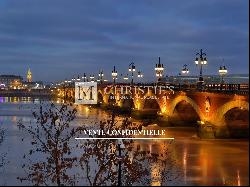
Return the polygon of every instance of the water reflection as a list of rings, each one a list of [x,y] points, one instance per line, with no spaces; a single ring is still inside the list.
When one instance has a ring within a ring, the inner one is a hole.
[[[161,166],[160,167],[159,163],[154,163],[151,167],[151,181],[152,179],[151,185],[154,186],[161,186],[161,181],[160,183],[161,179],[161,174],[160,170]]]
[[[17,104],[24,103],[40,103],[42,100],[38,98],[24,97],[0,97],[0,103],[13,103],[11,104],[15,103],[19,103]]]
[[[183,153],[183,165],[184,179],[185,185],[187,182],[187,149],[185,146]]]
[[[237,172],[237,185],[240,186],[241,186],[240,177],[240,173],[238,169]]]
[[[167,131],[167,137],[173,137],[176,139],[172,143],[172,147],[171,154],[169,159],[176,160],[176,166],[181,170],[183,175],[182,179],[178,181],[179,184],[190,185],[236,185],[240,186],[249,184],[249,167],[248,169],[249,162],[248,157],[249,153],[248,142],[247,140],[201,140],[192,137],[196,132],[196,130],[192,128],[161,128]],[[22,175],[23,169],[17,166],[21,164],[21,153],[24,152],[25,146],[19,140],[19,134],[17,132],[16,122],[21,119],[28,122],[32,120],[32,116],[27,115],[30,109],[23,106],[31,104],[38,104],[42,102],[42,100],[23,97],[19,98],[0,97],[0,127],[8,130],[6,136],[8,137],[2,146],[7,146],[3,148],[10,149],[8,156],[10,161],[8,169],[6,167],[5,176],[0,173],[0,181],[5,181],[7,185],[18,184],[16,177]],[[104,111],[80,105],[78,107],[78,116],[75,125],[88,124],[90,125],[101,120],[106,119],[109,115]],[[159,140],[157,141],[137,141],[136,146],[147,152],[161,154],[166,144]],[[156,163],[150,167],[152,180],[150,185],[161,185],[161,166]],[[56,100],[55,103],[60,103],[62,100]],[[22,113],[23,111],[27,111],[27,113]],[[146,128],[154,128],[150,126]],[[139,121],[134,120],[135,123]],[[17,154],[17,150],[20,152]],[[161,155],[164,157],[167,155]]]

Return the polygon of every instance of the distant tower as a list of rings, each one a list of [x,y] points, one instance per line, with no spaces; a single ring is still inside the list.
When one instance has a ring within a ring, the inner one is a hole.
[[[27,74],[27,82],[32,82],[32,73],[29,67]]]

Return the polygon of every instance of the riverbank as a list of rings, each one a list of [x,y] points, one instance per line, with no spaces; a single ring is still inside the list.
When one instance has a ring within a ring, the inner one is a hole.
[[[18,90],[19,89],[11,90],[4,90],[0,89],[0,97],[31,97],[48,98],[56,98],[54,94],[53,95],[49,89],[34,89],[30,90],[26,89],[22,89]]]

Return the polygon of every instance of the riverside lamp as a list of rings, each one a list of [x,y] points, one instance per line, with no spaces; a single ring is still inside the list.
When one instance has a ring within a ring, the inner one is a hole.
[[[114,68],[112,72],[111,73],[113,81],[114,85],[117,78],[117,76],[118,74],[116,69],[114,65]]]
[[[220,66],[218,71],[220,76],[221,76],[221,84],[225,83],[224,82],[224,77],[228,72],[227,68],[224,66]]]
[[[160,58],[159,56],[158,60],[159,58],[158,62],[159,63],[155,65],[155,69],[157,80],[157,81],[161,80],[159,79],[163,77],[164,67],[162,63],[161,65]]]
[[[196,57],[195,62],[196,66],[200,66],[200,71],[199,78],[198,82],[199,88],[202,88],[202,84],[204,83],[202,72],[203,70],[203,66],[208,64],[207,63],[206,52],[205,54],[201,48],[199,53],[195,53],[197,54],[195,55],[199,57]]]

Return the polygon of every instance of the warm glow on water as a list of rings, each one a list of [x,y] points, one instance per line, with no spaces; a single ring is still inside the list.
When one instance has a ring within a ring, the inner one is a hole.
[[[163,158],[167,156],[169,160],[175,160],[175,169],[181,171],[181,179],[168,183],[174,185],[232,185],[249,185],[249,167],[248,169],[249,161],[249,142],[246,140],[201,140],[196,137],[196,130],[193,128],[184,127],[174,128],[164,128],[155,125],[146,127],[146,129],[166,129],[166,137],[173,137],[175,138],[170,145],[169,140],[137,140],[136,144],[140,146],[140,149],[161,155]],[[34,107],[34,103],[39,104],[40,101],[28,99],[15,99],[9,99],[0,103],[0,127],[6,130],[6,138],[2,145],[0,145],[0,156],[3,150],[7,152],[8,163],[4,169],[0,168],[0,185],[16,185],[20,182],[15,178],[23,173],[23,169],[21,167],[22,161],[22,156],[27,146],[20,141],[21,134],[18,130],[16,122],[20,119],[29,122],[32,118],[30,111]],[[74,125],[78,126],[82,124],[91,124],[108,118],[108,114],[101,110],[83,106],[79,106],[78,110],[79,113]],[[157,186],[161,185],[161,174],[162,166],[156,164],[150,166],[152,180],[151,185]],[[170,147],[170,154],[168,155],[162,155],[164,149]],[[136,124],[139,121],[134,120]]]

